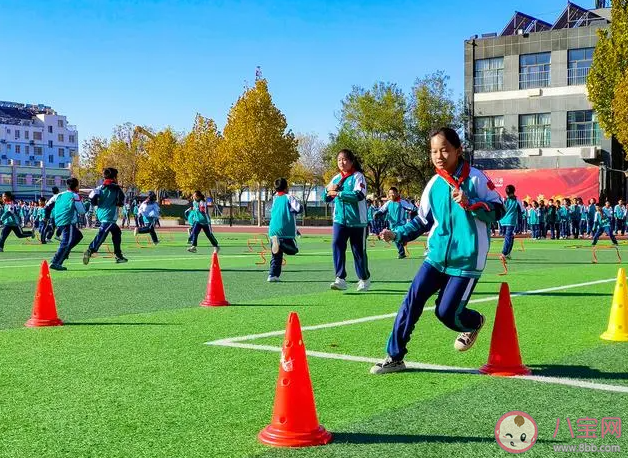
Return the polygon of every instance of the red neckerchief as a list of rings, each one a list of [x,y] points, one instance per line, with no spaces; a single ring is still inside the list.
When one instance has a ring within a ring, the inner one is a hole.
[[[470,164],[466,161],[462,161],[462,165],[457,167],[453,176],[444,169],[436,169],[437,174],[447,182],[453,189],[459,190],[461,185],[470,175]],[[484,202],[478,202],[471,205],[467,204],[466,206],[461,204],[461,206],[464,210],[471,211],[477,210],[481,208],[487,211],[491,211],[490,207]],[[458,173],[458,178],[454,178],[456,173]]]
[[[399,202],[401,201],[401,198],[399,197],[395,198],[394,197],[393,201],[398,203]]]
[[[103,183],[103,185],[107,186],[108,185],[113,184],[116,182],[112,179],[105,179]]]
[[[352,168],[349,172],[345,173],[341,171],[340,174],[342,179],[345,179],[354,173],[356,171],[353,169]]]
[[[275,194],[278,196],[282,196],[286,194],[285,191],[279,191]]]

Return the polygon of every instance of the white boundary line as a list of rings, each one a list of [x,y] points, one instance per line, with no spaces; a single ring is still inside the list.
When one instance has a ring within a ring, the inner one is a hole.
[[[622,393],[628,393],[628,386],[602,384],[582,380],[556,377],[530,375],[528,376],[516,376],[510,378],[589,389]],[[232,337],[205,343],[207,345],[240,348],[252,350],[276,352],[280,353],[283,349],[277,346],[252,344],[243,342],[257,339],[284,335],[285,330],[280,330],[263,333]],[[302,331],[318,330],[386,319],[395,317],[396,313],[385,314],[302,327]],[[406,361],[406,367],[414,369],[445,372],[463,373],[478,375],[479,370],[472,368],[436,365],[417,362]],[[511,293],[511,297],[525,296],[613,282],[616,278],[606,279],[515,293]],[[307,350],[306,355],[315,357],[374,364],[382,360],[376,358],[312,351]],[[491,296],[469,301],[469,303],[479,303],[497,300],[499,296]],[[432,310],[436,307],[427,307],[426,311]]]

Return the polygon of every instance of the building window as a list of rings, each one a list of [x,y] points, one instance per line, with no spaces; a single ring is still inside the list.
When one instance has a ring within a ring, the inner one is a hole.
[[[42,147],[38,146],[36,146],[35,148],[34,146],[34,151],[35,155],[41,155],[43,154],[43,150]]]
[[[30,154],[30,147],[27,145],[25,145],[25,151],[24,151],[26,155]]]
[[[65,152],[64,148],[60,148],[59,147],[58,152],[59,157],[63,157],[65,156]]]
[[[53,142],[54,141],[50,140],[48,142],[48,147],[51,148],[53,147]]]
[[[69,142],[73,144],[74,142],[75,144],[75,135],[69,135]]]
[[[69,153],[69,157],[72,158],[76,155],[76,150],[74,150],[70,149]]]
[[[476,117],[474,121],[475,123],[475,135],[474,137],[476,150],[495,150],[504,149],[504,116],[491,116],[489,117]]]
[[[11,152],[12,147],[11,144],[7,144],[7,152]]]
[[[548,53],[529,54],[520,56],[520,69],[519,88],[522,89],[548,87],[550,83],[551,53],[547,52]]]
[[[580,49],[573,49],[568,51],[568,85],[585,85],[592,64],[594,48],[582,48]]]
[[[26,174],[17,174],[17,185],[26,185]]]
[[[16,129],[14,132],[14,138],[16,139],[20,139],[20,132],[22,132]]]
[[[59,128],[63,128],[64,127],[64,123],[63,120],[59,119],[58,122],[58,126]]]
[[[0,185],[12,185],[12,176],[9,174],[0,174]]]
[[[597,114],[590,110],[583,110],[579,111],[571,111],[567,113],[567,147],[588,146],[601,145],[601,131],[597,119]]]
[[[53,128],[52,126],[48,126],[48,132],[51,133],[53,132]]]
[[[21,146],[19,145],[15,145],[15,152],[16,154],[20,154],[21,152]]]
[[[66,164],[64,163],[59,163],[58,166],[60,168],[66,168]]]
[[[523,149],[530,148],[541,148],[550,146],[551,130],[551,113],[542,113],[538,114],[519,115],[519,148]]]
[[[42,139],[42,132],[34,131],[33,134],[33,140],[37,140],[41,141]]]
[[[64,135],[62,134],[58,134],[58,141],[60,142],[64,142]]]
[[[29,132],[30,131],[26,130],[24,132],[24,137],[27,141],[29,138]]]
[[[49,155],[48,157],[48,161],[49,163],[53,163],[54,161],[54,155]]]
[[[474,64],[474,88],[475,92],[493,92],[503,90],[503,83],[504,61],[503,57],[496,58],[476,60]]]
[[[46,179],[46,185],[47,187],[51,187],[56,185],[56,180],[54,176],[47,176]]]

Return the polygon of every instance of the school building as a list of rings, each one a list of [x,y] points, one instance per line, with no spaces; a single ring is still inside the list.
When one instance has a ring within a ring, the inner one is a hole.
[[[598,194],[615,199],[626,195],[625,176],[607,169],[626,169],[622,148],[615,140],[604,136],[597,121],[597,116],[588,100],[586,83],[598,39],[597,30],[610,27],[611,15],[610,2],[589,0],[592,8],[588,9],[570,2],[553,24],[517,11],[499,33],[485,33],[465,41],[465,102],[470,119],[466,126],[466,137],[469,142],[469,152],[475,166],[484,170],[499,184],[514,180],[534,186],[534,181],[543,179],[539,186],[571,186],[581,182],[594,183],[598,189],[578,190],[584,194]],[[538,189],[547,195],[553,192],[564,195],[568,189]]]
[[[78,154],[78,132],[76,126],[69,125],[65,116],[59,114],[49,106],[0,101],[0,192],[12,191],[18,199],[33,199],[41,194],[50,195],[52,186],[62,187],[69,176],[73,158]]]

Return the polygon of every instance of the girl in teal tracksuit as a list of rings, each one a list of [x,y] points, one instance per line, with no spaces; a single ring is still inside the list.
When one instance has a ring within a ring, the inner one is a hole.
[[[438,291],[436,315],[448,328],[460,332],[453,346],[460,351],[467,351],[475,342],[479,331],[484,323],[484,317],[480,313],[465,307],[485,266],[490,240],[490,225],[503,216],[504,210],[501,198],[490,181],[483,173],[472,167],[462,157],[461,141],[453,129],[443,128],[431,135],[431,159],[438,173],[428,183],[421,197],[418,216],[395,231],[384,230],[381,235],[387,241],[409,241],[428,231],[428,253],[425,261],[416,275],[396,317],[393,330],[388,341],[386,359],[372,367],[371,373],[380,374],[405,370],[405,365],[403,361],[412,332],[428,299]]]
[[[370,276],[366,251],[367,231],[366,181],[358,160],[352,151],[344,149],[337,154],[337,163],[340,173],[334,177],[327,187],[325,201],[334,203],[333,231],[332,240],[333,256],[336,278],[330,286],[335,290],[347,290],[345,266],[347,242],[349,242],[353,253],[356,272],[359,280],[357,291],[367,291],[370,286]]]
[[[382,215],[386,215],[386,219],[389,224],[389,228],[394,231],[397,228],[402,226],[407,222],[406,213],[407,212],[415,211],[415,206],[400,198],[398,189],[392,186],[389,190],[387,202],[375,213],[374,217],[377,218]],[[398,251],[398,259],[406,259],[405,244],[398,242],[396,244]]]
[[[605,231],[609,237],[614,245],[619,245],[613,233],[611,220],[607,213],[603,209],[599,204],[596,204],[596,213],[594,219],[594,235],[592,245],[595,246],[598,241],[600,237]]]
[[[191,246],[186,250],[193,253],[197,253],[198,236],[202,230],[203,231],[213,247],[216,253],[220,250],[219,245],[211,229],[211,220],[209,206],[204,195],[201,191],[195,191],[193,198],[193,206],[191,211],[189,214],[189,220],[192,225],[189,239]]]

